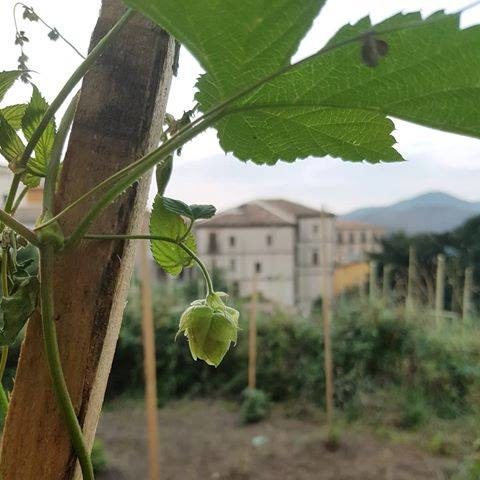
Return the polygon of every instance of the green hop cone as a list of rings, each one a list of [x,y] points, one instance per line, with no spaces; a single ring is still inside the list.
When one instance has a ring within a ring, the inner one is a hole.
[[[221,299],[222,293],[217,292],[207,296],[205,300],[195,300],[188,309],[182,314],[177,335],[183,332],[188,340],[191,353],[194,360],[201,359],[210,365],[218,366],[228,350],[232,342],[235,344],[237,340],[239,312],[232,308],[225,305]]]

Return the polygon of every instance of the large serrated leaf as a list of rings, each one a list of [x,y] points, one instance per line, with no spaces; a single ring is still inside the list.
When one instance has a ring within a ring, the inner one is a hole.
[[[152,210],[150,221],[150,234],[153,236],[162,236],[170,239],[177,240],[184,238],[183,242],[189,249],[195,252],[196,248],[195,239],[191,231],[184,239],[188,229],[187,225],[181,216],[170,211],[164,206],[164,198],[157,194]],[[156,262],[168,273],[172,275],[176,275],[180,274],[183,268],[192,265],[192,257],[184,250],[179,246],[174,243],[160,240],[151,240],[151,251]]]
[[[400,160],[401,156],[393,147],[391,116],[439,129],[480,137],[480,111],[475,107],[480,91],[480,58],[478,51],[480,28],[476,26],[463,30],[459,29],[459,15],[439,12],[422,21],[420,14],[396,15],[373,28],[382,42],[388,42],[388,55],[379,61],[377,68],[371,68],[361,59],[362,41],[357,40],[345,46],[344,41],[373,30],[369,18],[345,27],[329,41],[329,46],[344,44],[290,68],[253,91],[235,105],[233,111],[216,125],[221,146],[243,160],[272,164],[279,160],[291,161],[311,155],[318,156],[333,155],[347,160],[388,161]],[[288,64],[289,58],[308,28],[322,2],[303,0],[297,2],[274,0],[239,2],[230,0],[126,0],[129,4],[140,10],[169,31],[195,55],[207,72],[199,82],[198,100],[202,111],[207,111],[235,93]]]
[[[6,93],[9,89],[20,76],[23,72],[16,70],[18,71],[4,71],[0,72],[0,101],[2,100]]]
[[[45,176],[47,165],[54,141],[55,137],[55,122],[51,120],[38,141],[34,150],[35,154],[35,158],[29,159],[28,166],[32,173],[39,176]],[[22,129],[27,141],[31,139],[33,133],[38,126],[44,115],[49,105],[40,93],[37,87],[33,85],[33,90],[31,99],[25,111],[22,121]]]

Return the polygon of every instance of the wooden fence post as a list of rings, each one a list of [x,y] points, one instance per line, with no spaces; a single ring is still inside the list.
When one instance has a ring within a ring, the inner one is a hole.
[[[56,194],[55,214],[103,180],[153,149],[159,144],[172,72],[174,41],[164,32],[137,14],[127,24],[110,47],[85,76]],[[125,305],[134,259],[134,243],[122,241],[87,241],[57,257],[54,270],[55,316],[61,359],[70,394],[89,448],[93,442]],[[22,349],[3,436],[0,475],[5,480],[69,480],[81,478],[64,421],[55,400],[44,354],[40,316],[36,314],[30,319]],[[110,234],[138,233],[143,224],[150,181],[148,174],[110,205],[92,226],[92,232]],[[95,45],[125,10],[124,4],[117,0],[105,0],[90,44]],[[60,220],[62,230],[67,237],[93,205],[95,197],[88,199]]]
[[[445,305],[445,268],[446,260],[444,254],[439,254],[437,257],[436,285],[435,294],[435,317],[437,326],[438,326],[443,316]]]
[[[405,303],[407,315],[413,312],[415,305],[416,294],[415,290],[417,287],[417,266],[416,251],[414,247],[410,245],[409,252],[408,280],[407,290],[407,294]]]
[[[334,420],[334,396],[333,373],[333,359],[331,341],[331,331],[332,309],[331,297],[332,291],[331,278],[329,266],[328,237],[328,232],[326,219],[328,214],[322,210],[321,224],[322,228],[322,278],[323,282],[322,289],[322,317],[324,337],[324,362],[326,389],[326,404],[327,426],[330,432],[332,428]]]
[[[383,270],[383,277],[382,294],[384,302],[387,304],[390,302],[391,298],[391,281],[392,265],[384,265]]]
[[[466,268],[465,273],[464,287],[463,298],[463,308],[462,313],[463,321],[467,320],[471,313],[472,301],[473,279],[474,270],[472,266]]]
[[[257,316],[258,290],[258,275],[255,271],[252,282],[252,290],[249,317],[249,345],[248,368],[248,389],[256,389],[256,376],[257,354],[257,322],[256,324]]]
[[[155,336],[153,312],[152,291],[151,282],[152,282],[149,253],[149,245],[147,241],[141,241],[138,245],[140,274],[141,278],[142,329],[145,388],[145,402],[147,426],[148,452],[149,480],[160,480],[159,455],[159,442],[158,419],[156,367],[155,340]]]
[[[369,299],[371,303],[375,302],[378,296],[378,263],[375,261],[370,261],[369,280]]]

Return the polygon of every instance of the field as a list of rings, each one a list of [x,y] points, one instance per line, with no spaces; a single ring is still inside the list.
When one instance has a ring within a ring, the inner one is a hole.
[[[288,418],[288,412],[283,406],[275,408],[270,418],[258,424],[243,426],[239,425],[238,405],[220,401],[200,400],[196,401],[180,400],[160,409],[161,459],[162,480],[216,480],[335,480],[433,480],[449,478],[457,462],[454,458],[434,455],[402,440],[392,441],[364,427],[357,427],[343,433],[337,450],[332,451],[325,446],[326,433],[319,412],[314,412],[308,420]],[[134,480],[147,478],[147,470],[144,416],[141,403],[131,400],[114,402],[103,415],[98,434],[104,444],[110,471],[100,476],[98,480]]]

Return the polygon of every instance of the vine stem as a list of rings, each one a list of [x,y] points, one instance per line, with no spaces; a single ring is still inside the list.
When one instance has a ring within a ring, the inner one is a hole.
[[[5,211],[0,208],[0,221],[5,225],[9,227],[17,233],[22,236],[34,245],[38,247],[40,243],[38,238],[36,234],[31,230],[18,221],[12,216]]]
[[[3,386],[3,378],[7,362],[9,350],[9,346],[4,346],[1,348],[0,367],[0,407],[4,418],[6,417],[8,410],[9,404],[7,395]],[[8,252],[7,248],[2,248],[1,269],[1,276],[2,296],[4,297],[8,296]]]
[[[154,240],[163,241],[174,244],[178,246],[191,256],[191,258],[195,261],[202,272],[205,279],[207,290],[207,295],[214,293],[213,283],[207,268],[201,259],[186,245],[180,240],[176,240],[168,237],[155,235],[140,235],[136,234],[128,235],[129,234],[122,235],[94,234],[86,234],[83,238],[87,240]]]
[[[85,445],[83,434],[70,397],[62,368],[54,317],[53,276],[54,248],[50,245],[45,245],[40,248],[40,285],[41,307],[43,337],[48,366],[56,399],[65,419],[71,442],[80,464],[84,480],[94,480],[93,468],[90,455]]]

